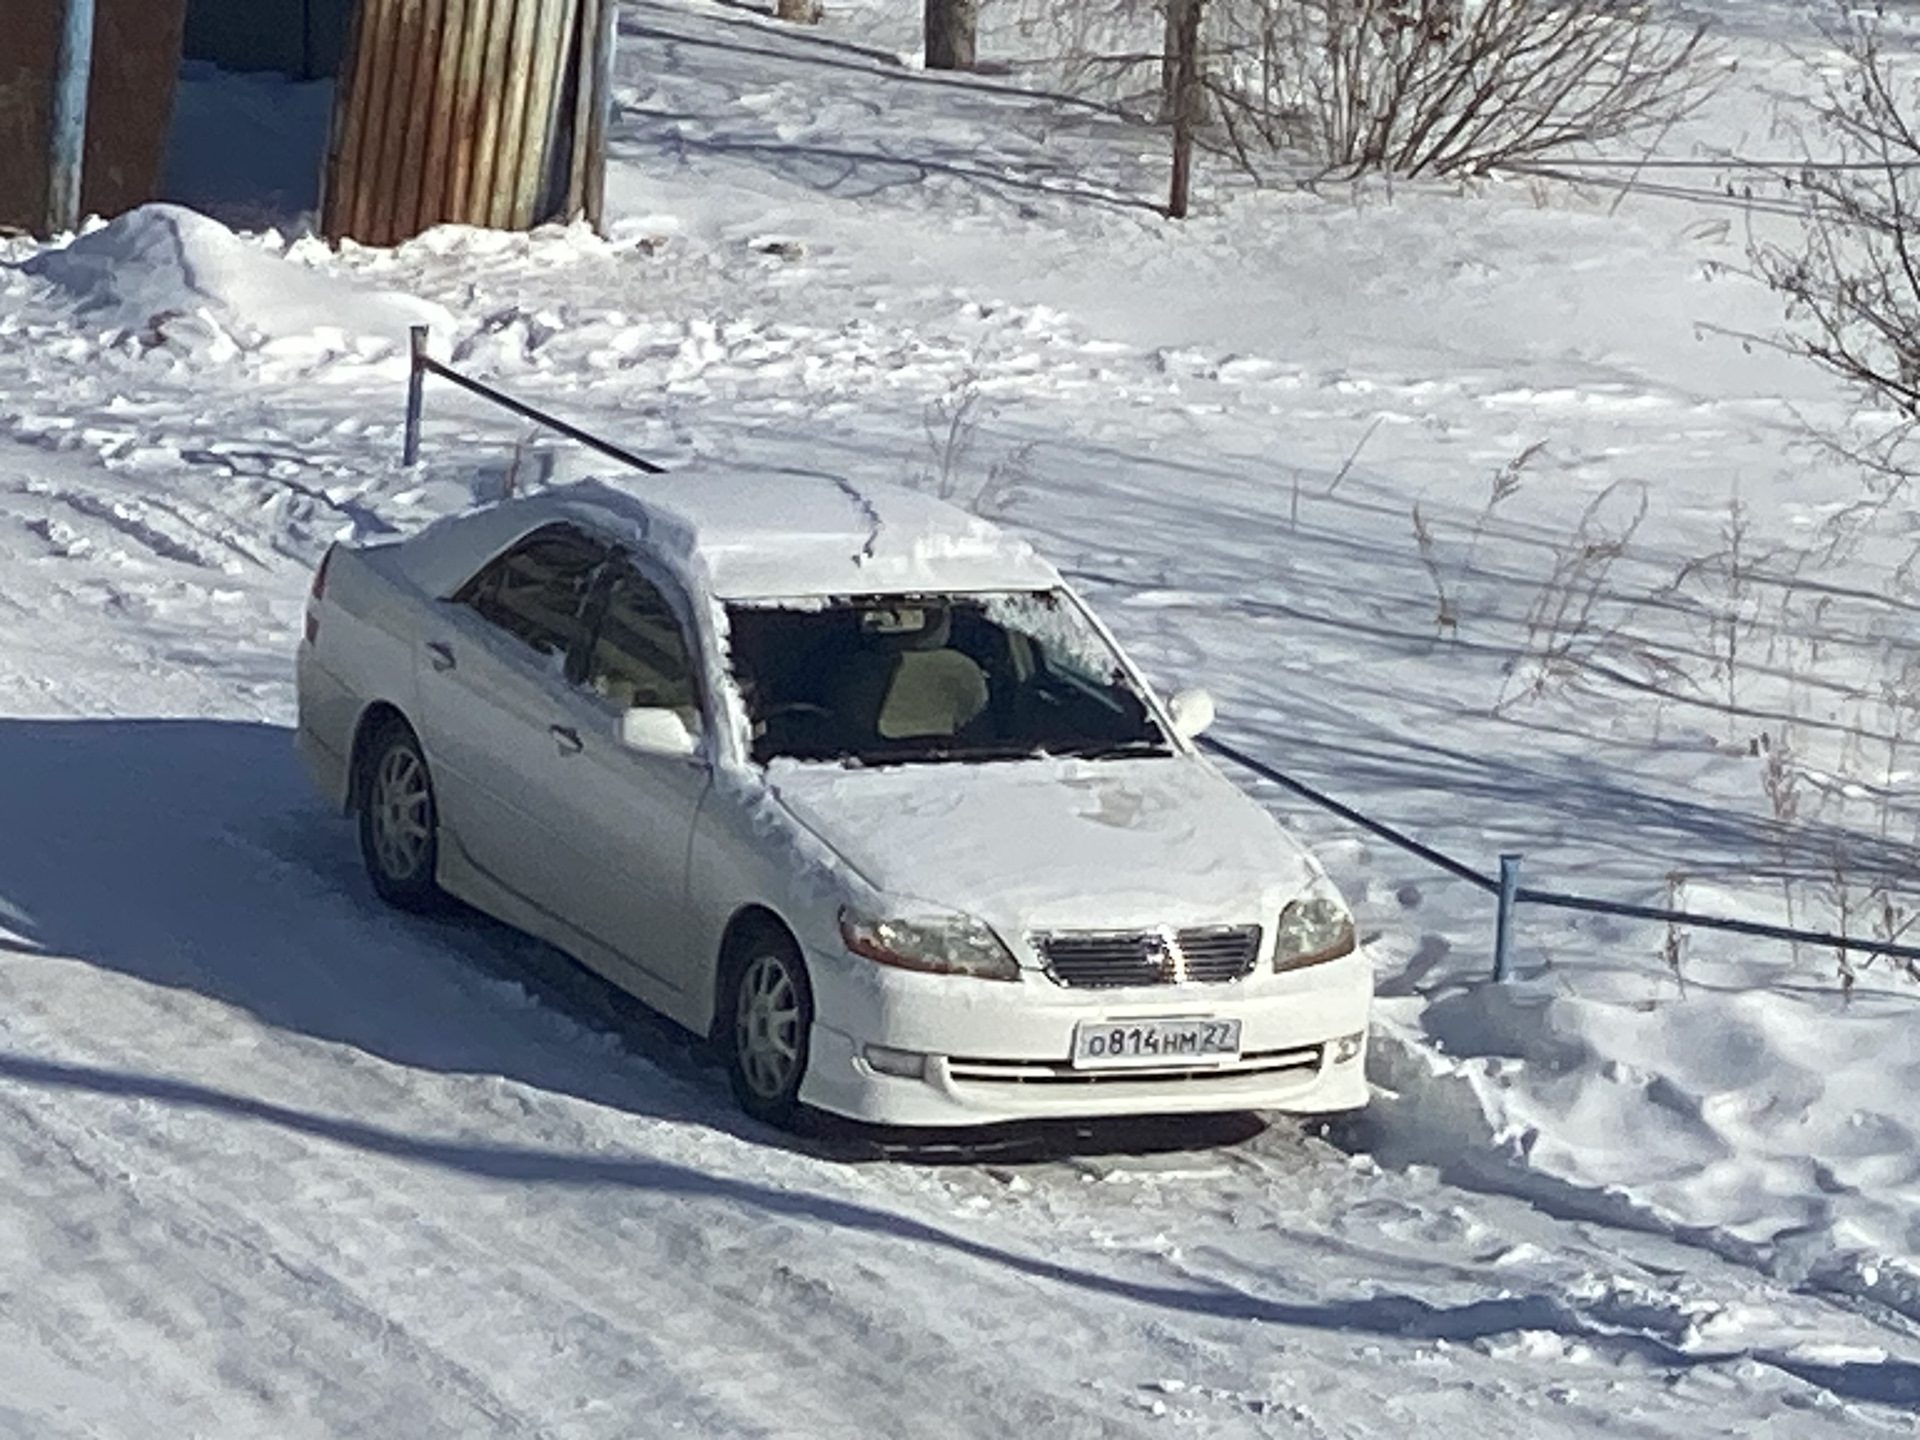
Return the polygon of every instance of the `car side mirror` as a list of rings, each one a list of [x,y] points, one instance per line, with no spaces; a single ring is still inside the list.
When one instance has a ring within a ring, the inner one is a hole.
[[[1199,688],[1190,688],[1176,693],[1169,702],[1168,708],[1177,734],[1183,739],[1192,740],[1211,726],[1216,718],[1215,702],[1207,690]]]
[[[618,738],[625,747],[644,753],[676,757],[689,757],[696,753],[699,741],[679,711],[665,707],[636,707],[623,711]]]

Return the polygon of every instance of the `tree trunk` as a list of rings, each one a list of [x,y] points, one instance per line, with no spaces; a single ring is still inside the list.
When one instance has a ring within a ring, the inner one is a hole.
[[[1203,100],[1199,70],[1199,39],[1203,0],[1170,0],[1168,38],[1170,51],[1166,63],[1173,130],[1172,170],[1167,215],[1175,219],[1185,218],[1188,212],[1194,133],[1202,118]]]
[[[971,71],[975,65],[978,0],[924,0],[925,65],[928,69]]]
[[[1165,0],[1165,23],[1160,82],[1160,100],[1157,121],[1162,124],[1173,124],[1176,114],[1180,34],[1182,17],[1192,0]]]

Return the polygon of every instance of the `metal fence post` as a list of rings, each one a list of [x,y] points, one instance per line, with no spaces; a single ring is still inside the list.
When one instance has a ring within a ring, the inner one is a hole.
[[[410,370],[403,449],[403,465],[410,468],[418,463],[419,456],[428,327],[423,325],[410,326]]]
[[[65,0],[52,102],[48,149],[47,229],[49,236],[78,229],[82,200],[82,184],[95,14],[95,0]]]
[[[1507,981],[1510,975],[1510,943],[1511,921],[1520,881],[1522,855],[1517,853],[1502,853],[1500,857],[1500,881],[1496,927],[1493,979],[1497,984]]]

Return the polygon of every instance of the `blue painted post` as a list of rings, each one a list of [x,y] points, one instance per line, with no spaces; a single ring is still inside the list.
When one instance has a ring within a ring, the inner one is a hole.
[[[94,0],[64,0],[64,14],[53,89],[49,138],[47,228],[49,236],[78,229],[79,223],[95,8]]]
[[[1510,943],[1511,921],[1520,881],[1522,857],[1519,853],[1503,853],[1500,857],[1500,883],[1496,929],[1493,980],[1497,983],[1504,983],[1510,976]]]
[[[419,457],[425,371],[424,362],[427,350],[428,327],[423,325],[410,326],[410,371],[403,448],[403,465],[410,468],[417,464]]]

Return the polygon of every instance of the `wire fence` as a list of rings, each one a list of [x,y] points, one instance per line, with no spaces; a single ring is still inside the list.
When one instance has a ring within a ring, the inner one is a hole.
[[[1315,804],[1497,898],[1493,978],[1499,982],[1511,978],[1511,925],[1514,908],[1521,904],[1647,921],[1671,926],[1704,929],[1831,949],[1841,954],[1856,953],[1920,962],[1920,946],[1770,924],[1763,922],[1526,887],[1519,883],[1523,856],[1511,852],[1500,856],[1500,875],[1494,878],[1332,797],[1229,744],[1209,736],[1201,736],[1197,745]]]
[[[1514,912],[1520,905],[1604,915],[1831,949],[1844,956],[1853,953],[1920,963],[1920,945],[1775,925],[1769,923],[1528,887],[1520,883],[1523,855],[1501,854],[1499,875],[1492,876],[1216,737],[1201,735],[1197,746],[1335,815],[1496,899],[1495,936],[1492,979],[1503,983],[1512,977],[1511,929]],[[664,467],[473,378],[427,355],[427,327],[413,327],[402,463],[410,467],[418,463],[423,419],[425,376],[433,374],[482,399],[647,474],[665,474]]]
[[[431,357],[427,347],[429,331],[425,325],[410,328],[410,369],[402,464],[411,467],[418,463],[424,411],[424,384],[427,374],[438,376],[491,403],[548,428],[613,459],[649,474],[665,473],[662,466],[472,378]]]

